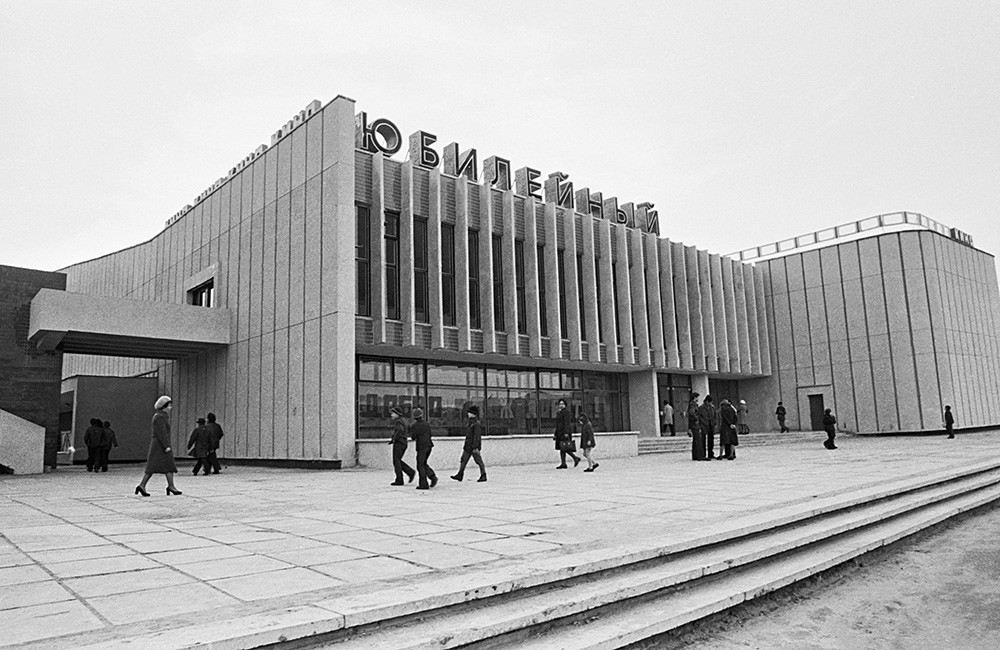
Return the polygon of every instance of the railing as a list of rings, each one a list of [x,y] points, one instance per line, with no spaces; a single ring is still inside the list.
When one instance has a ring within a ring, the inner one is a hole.
[[[949,227],[919,213],[905,212],[896,212],[875,216],[776,242],[728,254],[727,256],[743,261],[751,261],[784,255],[802,249],[823,245],[850,238],[854,238],[864,232],[878,229],[889,228],[893,230],[920,228],[937,232],[943,235],[957,240],[969,246],[973,245],[971,236],[957,229]]]

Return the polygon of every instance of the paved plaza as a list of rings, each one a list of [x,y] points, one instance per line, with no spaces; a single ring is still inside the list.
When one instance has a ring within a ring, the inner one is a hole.
[[[0,490],[0,646],[51,648],[106,647],[110,642],[196,626],[210,637],[224,640],[238,617],[278,617],[307,605],[339,611],[345,602],[402,587],[409,588],[483,571],[502,572],[527,561],[587,549],[619,548],[623,551],[701,531],[715,530],[765,516],[774,509],[857,488],[981,461],[997,430],[961,435],[952,441],[943,437],[838,437],[839,450],[826,451],[819,433],[773,445],[740,448],[737,461],[695,463],[679,453],[602,460],[598,471],[556,470],[557,454],[536,465],[489,468],[489,482],[477,484],[475,471],[461,484],[449,479],[459,459],[431,456],[441,482],[430,491],[390,486],[391,472],[362,469],[319,471],[228,466],[221,475],[192,477],[186,465],[176,479],[183,496],[165,496],[162,475],[149,481],[150,499],[132,495],[142,473],[141,465],[113,466],[107,474],[90,474],[78,466],[35,477],[2,477]]]

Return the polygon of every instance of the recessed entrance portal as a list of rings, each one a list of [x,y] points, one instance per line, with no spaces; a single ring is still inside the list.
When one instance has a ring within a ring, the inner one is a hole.
[[[823,394],[808,395],[810,411],[811,430],[818,431],[823,430],[824,400]]]

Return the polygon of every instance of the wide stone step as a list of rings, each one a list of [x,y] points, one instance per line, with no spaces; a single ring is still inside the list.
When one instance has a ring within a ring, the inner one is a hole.
[[[617,565],[607,553],[549,560],[552,571],[548,582],[512,577],[521,587],[495,590],[505,596],[468,601],[464,606],[408,611],[409,617],[387,626],[358,628],[351,637],[329,646],[340,648],[446,648],[482,642],[513,634],[521,641],[526,629],[549,625],[561,619],[583,615],[626,600],[648,596],[684,583],[686,588],[716,574],[725,573],[804,548],[914,512],[975,494],[993,499],[1000,498],[1000,469],[992,467],[962,477],[948,472],[911,485],[909,489],[896,485],[812,504],[796,512],[792,511],[755,530],[730,521],[731,531],[748,535],[740,539],[703,537],[692,546],[679,539],[674,548],[662,547],[659,553],[619,558]],[[576,571],[561,579],[554,576],[567,570],[567,561],[576,559]],[[619,639],[614,634],[602,633],[594,638]],[[538,647],[564,647],[559,642]],[[715,604],[729,602],[721,598],[711,601]]]
[[[739,437],[740,443],[737,449],[737,455],[740,448],[799,443],[814,443],[819,446],[826,437],[825,432],[808,431],[783,433],[771,432],[762,432],[745,434]],[[676,436],[656,437],[642,437],[638,439],[638,455],[662,453],[690,453],[691,447],[691,438],[685,433],[680,433]],[[718,435],[715,439],[715,449],[719,452]]]

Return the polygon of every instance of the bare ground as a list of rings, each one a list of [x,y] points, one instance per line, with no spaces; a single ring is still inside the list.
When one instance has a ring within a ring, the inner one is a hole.
[[[1000,648],[1000,502],[965,514],[797,584],[635,646],[644,650],[679,648],[703,650],[757,648],[945,649],[952,650]]]

